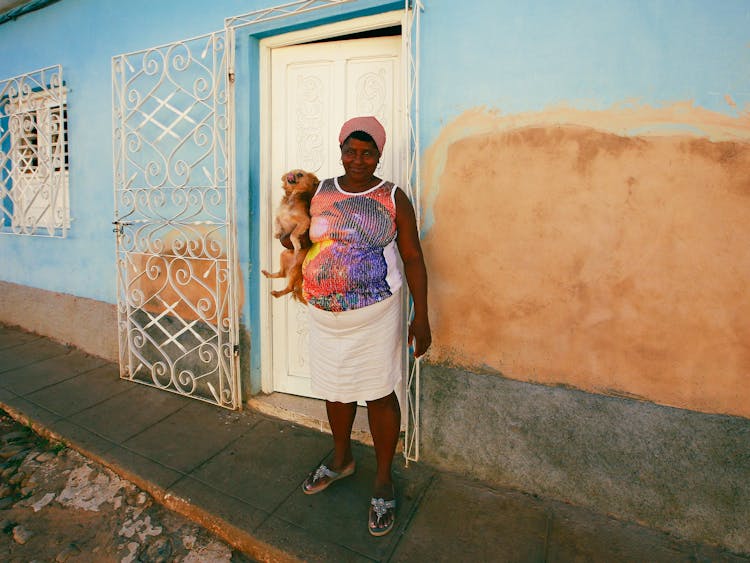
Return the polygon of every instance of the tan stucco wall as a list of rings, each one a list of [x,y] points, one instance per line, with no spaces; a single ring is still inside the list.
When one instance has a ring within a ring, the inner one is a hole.
[[[424,242],[430,278],[430,303],[434,334],[431,361],[497,372],[512,379],[570,386],[599,393],[628,396],[693,410],[750,416],[750,157],[750,112],[734,118],[681,103],[662,108],[626,106],[598,112],[559,108],[537,114],[507,116],[482,110],[469,111],[447,126],[424,156],[424,206],[428,211],[428,228]]]
[[[176,315],[185,321],[203,321],[215,327],[220,323],[226,324],[232,304],[228,294],[229,284],[223,228],[201,225],[190,225],[168,230],[148,240],[151,245],[148,253],[131,252],[128,256],[128,263],[121,263],[121,274],[127,278],[126,284],[131,306],[135,305],[157,315],[166,311],[170,315]],[[239,312],[242,308],[244,294],[242,278],[238,270],[236,277],[238,302],[236,307]]]

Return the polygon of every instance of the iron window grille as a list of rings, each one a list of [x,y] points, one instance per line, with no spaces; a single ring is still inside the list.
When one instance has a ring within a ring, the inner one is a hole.
[[[0,233],[7,234],[65,237],[70,226],[69,198],[68,113],[65,87],[62,78],[62,68],[58,65],[0,81]]]

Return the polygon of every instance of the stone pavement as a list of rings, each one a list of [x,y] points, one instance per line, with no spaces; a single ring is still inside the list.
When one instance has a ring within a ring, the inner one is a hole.
[[[372,448],[356,445],[357,473],[318,495],[306,496],[299,487],[307,472],[331,454],[330,436],[252,411],[232,412],[163,391],[119,379],[116,365],[40,336],[0,325],[0,407],[22,422],[100,462],[153,495],[158,501],[206,526],[235,547],[260,560],[365,561],[630,562],[671,562],[675,561],[750,562],[750,558],[732,554],[712,546],[680,540],[662,532],[618,520],[577,507],[507,489],[498,489],[418,463],[406,467],[399,461],[395,470],[399,505],[397,528],[385,538],[371,538],[366,529],[368,501],[375,465]]]

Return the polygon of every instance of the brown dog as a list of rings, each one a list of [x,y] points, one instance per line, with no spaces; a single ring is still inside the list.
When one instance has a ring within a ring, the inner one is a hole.
[[[280,258],[280,270],[274,274],[262,269],[262,274],[269,278],[287,278],[287,287],[283,290],[275,290],[270,293],[275,297],[280,297],[291,292],[296,299],[302,303],[306,303],[302,291],[302,266],[310,244],[307,234],[310,224],[309,208],[311,199],[317,189],[319,182],[318,178],[313,174],[302,170],[292,170],[282,176],[282,187],[285,193],[278,208],[275,220],[274,237],[280,240],[287,249],[282,252]],[[287,246],[291,242],[291,249]]]

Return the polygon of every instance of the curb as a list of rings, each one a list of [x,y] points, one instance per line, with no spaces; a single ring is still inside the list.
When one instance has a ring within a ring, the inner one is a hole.
[[[297,563],[303,561],[261,540],[246,531],[238,528],[229,522],[192,503],[190,499],[175,495],[167,491],[144,478],[99,455],[92,452],[34,420],[10,405],[0,402],[0,408],[16,421],[30,428],[44,438],[62,443],[89,459],[109,469],[125,480],[129,481],[152,496],[157,503],[207,529],[234,548],[259,561],[271,563]]]

